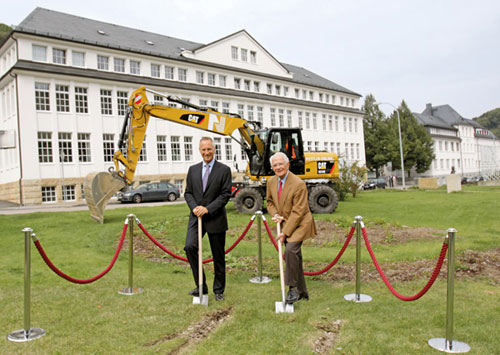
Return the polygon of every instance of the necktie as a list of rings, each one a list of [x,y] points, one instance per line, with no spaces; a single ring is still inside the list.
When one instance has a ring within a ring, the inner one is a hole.
[[[203,193],[205,191],[208,180],[210,169],[209,165],[205,165],[206,170],[205,171],[202,178],[203,189]]]
[[[278,201],[279,203],[282,191],[282,187],[283,183],[281,179],[279,182],[278,197]]]

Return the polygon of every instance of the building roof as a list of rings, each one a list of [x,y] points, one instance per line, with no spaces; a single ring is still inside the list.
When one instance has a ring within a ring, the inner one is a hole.
[[[432,116],[425,114],[413,113],[414,116],[421,125],[440,128],[442,128],[456,131],[457,129],[451,125],[440,118],[438,117]]]
[[[15,31],[93,45],[162,57],[175,60],[193,62],[193,59],[187,59],[180,54],[185,50],[193,51],[206,45],[194,42],[127,27],[94,20],[82,17],[37,7],[19,25],[15,27]],[[293,73],[293,82],[342,92],[361,97],[361,95],[307,70],[298,66],[281,63],[287,70]],[[239,69],[228,67],[226,68],[234,71]],[[211,64],[203,62],[204,66]],[[284,80],[288,79],[278,78]]]

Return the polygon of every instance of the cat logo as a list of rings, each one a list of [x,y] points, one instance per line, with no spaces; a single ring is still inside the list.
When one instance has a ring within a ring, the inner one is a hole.
[[[198,125],[202,123],[205,117],[204,115],[200,114],[185,114],[180,117],[181,120],[196,124]]]

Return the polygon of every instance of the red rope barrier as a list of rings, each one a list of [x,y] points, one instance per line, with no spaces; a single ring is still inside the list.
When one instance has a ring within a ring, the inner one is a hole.
[[[443,243],[442,249],[438,259],[438,261],[431,277],[427,283],[421,291],[412,296],[404,296],[398,293],[393,287],[382,270],[374,254],[368,239],[365,228],[362,228],[363,237],[367,248],[369,253],[376,268],[384,282],[393,295],[400,299],[404,301],[413,301],[418,299],[424,295],[432,286],[436,279],[439,273],[443,263],[448,247],[448,243]]]
[[[189,260],[186,258],[176,254],[164,246],[151,235],[139,221],[137,221],[138,226],[151,241],[162,250],[171,256],[179,260],[187,262]],[[253,217],[243,232],[240,236],[229,248],[225,250],[225,254],[229,253],[245,236],[253,223],[254,219]],[[202,261],[205,263],[212,262],[214,258],[210,258]]]
[[[128,223],[125,223],[123,229],[117,248],[113,257],[109,265],[102,272],[95,276],[89,279],[77,279],[70,276],[64,273],[57,268],[51,261],[46,254],[43,248],[37,239],[34,243],[42,258],[51,270],[61,277],[71,282],[79,284],[86,284],[91,283],[99,279],[109,272],[114,265],[121,250],[124,240],[126,232],[128,227]]]
[[[355,229],[354,225],[353,227],[352,225],[351,229],[343,246],[337,255],[332,261],[330,264],[329,264],[324,268],[320,270],[312,272],[305,271],[303,275],[311,276],[315,276],[326,272],[335,265],[342,256],[347,247],[348,247],[349,243],[353,236]],[[268,235],[270,238],[276,249],[277,250],[278,250],[278,246],[276,241],[272,234],[272,233],[268,225],[266,220],[264,220],[264,224],[267,231]]]

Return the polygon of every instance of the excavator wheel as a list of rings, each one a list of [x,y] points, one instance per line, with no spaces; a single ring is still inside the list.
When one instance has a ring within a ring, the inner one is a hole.
[[[247,187],[240,190],[237,194],[235,198],[235,206],[238,211],[242,213],[252,214],[259,210],[261,210],[263,206],[263,199],[261,195],[257,189]]]
[[[316,213],[323,213],[321,214],[332,213],[336,209],[338,204],[338,200],[336,192],[333,188],[327,185],[316,185],[309,189],[309,195],[308,199],[311,212]]]

